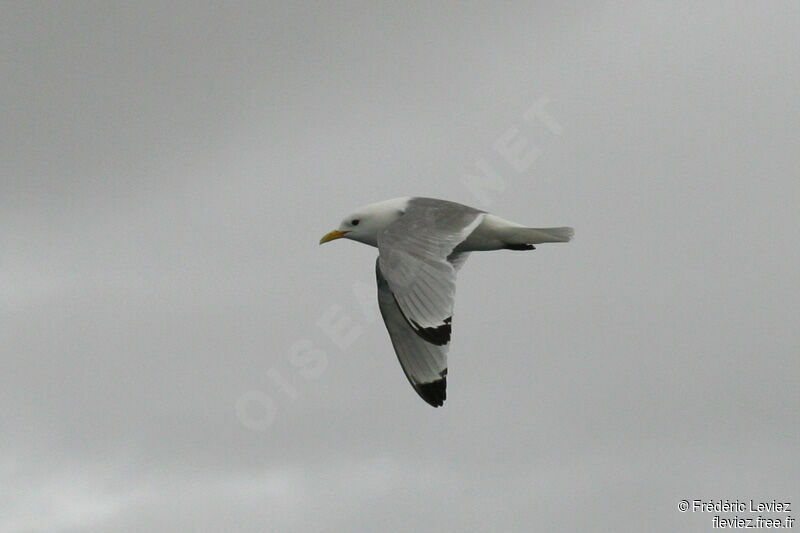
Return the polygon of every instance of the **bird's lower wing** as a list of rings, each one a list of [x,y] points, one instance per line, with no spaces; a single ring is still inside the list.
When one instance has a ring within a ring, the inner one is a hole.
[[[447,353],[449,347],[449,343],[439,345],[428,342],[413,329],[399,307],[396,299],[381,271],[380,258],[376,263],[376,274],[378,289],[378,299],[379,307],[399,361],[406,376],[414,389],[426,402],[435,407],[441,406],[446,398]]]

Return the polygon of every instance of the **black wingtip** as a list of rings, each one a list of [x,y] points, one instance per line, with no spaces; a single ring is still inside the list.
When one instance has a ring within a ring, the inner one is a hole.
[[[421,384],[417,384],[415,388],[419,395],[424,400],[430,405],[436,408],[442,406],[446,398],[446,377],[442,377],[442,378],[433,382]]]
[[[447,317],[441,325],[432,327],[422,327],[414,321],[411,321],[413,328],[418,335],[428,342],[438,346],[441,346],[449,343],[451,336],[451,327],[452,317]]]

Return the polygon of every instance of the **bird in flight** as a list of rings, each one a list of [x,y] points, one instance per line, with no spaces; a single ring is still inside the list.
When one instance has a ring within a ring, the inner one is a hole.
[[[446,398],[447,352],[451,336],[456,274],[471,252],[499,250],[533,250],[535,244],[570,241],[574,233],[571,227],[529,228],[477,209],[445,200],[417,197],[402,197],[364,206],[344,219],[339,227],[321,238],[320,245],[342,237],[379,248],[379,255],[376,264],[379,307],[399,361],[408,380],[421,398],[434,407],[442,406]]]

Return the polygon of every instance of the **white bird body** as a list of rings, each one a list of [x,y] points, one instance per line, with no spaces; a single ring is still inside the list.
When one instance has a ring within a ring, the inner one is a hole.
[[[328,233],[320,240],[320,244],[343,237],[379,248],[379,258],[376,264],[379,307],[402,368],[413,387],[424,400],[435,407],[442,405],[446,396],[447,352],[450,338],[456,274],[470,252],[506,249],[515,250],[532,250],[535,243],[568,242],[573,236],[572,227],[529,228],[474,208],[443,200],[415,197],[401,197],[364,206],[343,220],[338,229]]]
[[[568,242],[572,236],[572,228],[528,228],[524,225],[509,221],[489,213],[474,209],[479,220],[477,227],[468,235],[466,240],[458,245],[455,252],[488,251],[507,249],[509,244],[539,244],[549,242]],[[339,230],[348,234],[342,237],[360,242],[378,248],[378,234],[403,215],[414,197],[400,197],[363,206],[342,221]],[[467,206],[441,200],[434,200],[468,209],[473,210]],[[358,227],[352,225],[353,220],[359,220]],[[527,234],[515,230],[530,230]]]

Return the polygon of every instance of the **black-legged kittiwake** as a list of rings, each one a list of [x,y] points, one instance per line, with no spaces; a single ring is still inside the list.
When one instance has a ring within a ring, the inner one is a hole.
[[[435,407],[441,406],[446,397],[447,354],[451,333],[456,274],[471,251],[514,250],[533,250],[536,243],[569,242],[574,233],[571,227],[530,228],[509,221],[475,208],[444,200],[416,197],[403,197],[364,206],[343,220],[339,228],[322,237],[320,244],[341,238],[350,239],[379,248],[379,256],[376,265],[379,307],[402,368],[414,389],[426,402]]]

